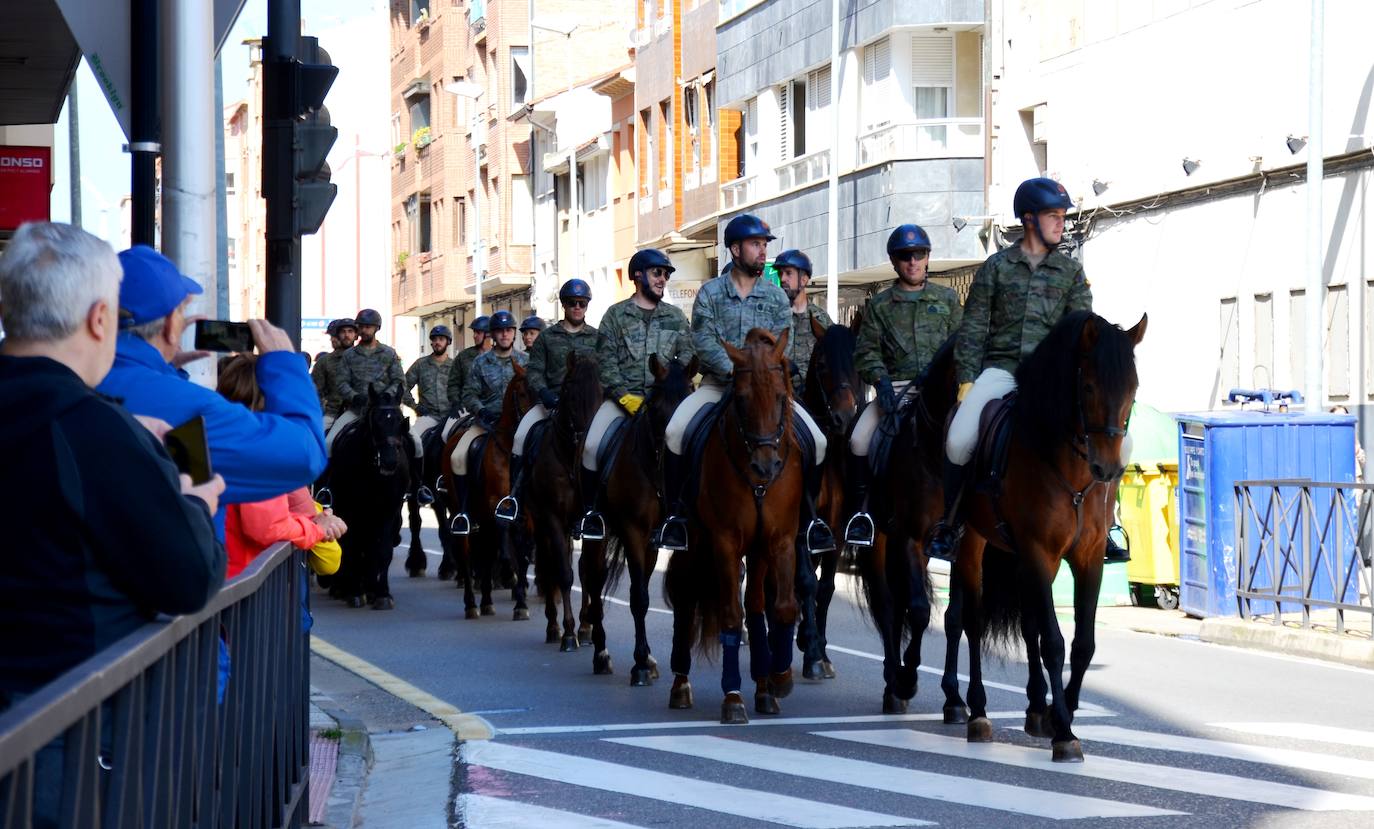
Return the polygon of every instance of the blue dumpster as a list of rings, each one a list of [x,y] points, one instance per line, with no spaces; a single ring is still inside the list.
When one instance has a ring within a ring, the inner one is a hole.
[[[1354,481],[1355,416],[1279,411],[1245,410],[1176,414],[1179,429],[1180,607],[1192,617],[1238,616],[1236,594],[1237,578],[1235,482],[1245,480],[1281,480],[1349,483]],[[1325,594],[1313,598],[1331,598],[1329,584]],[[1254,562],[1255,550],[1247,558]]]

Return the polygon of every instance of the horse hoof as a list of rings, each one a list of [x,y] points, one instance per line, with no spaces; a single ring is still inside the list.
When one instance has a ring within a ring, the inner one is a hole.
[[[805,664],[803,670],[803,675],[805,679],[819,681],[825,678],[822,664],[818,661]]]
[[[556,626],[546,629],[546,637],[545,644],[552,644],[560,642],[560,634],[559,630]]]
[[[478,619],[480,615],[479,611],[477,607],[467,607],[465,611],[465,619]]]
[[[363,596],[352,596],[347,599],[347,606],[351,608],[360,608],[364,607],[366,603]]]
[[[992,725],[989,719],[985,717],[976,717],[969,721],[967,727],[967,741],[971,743],[989,743],[993,741],[993,734]]]
[[[722,702],[720,724],[737,725],[747,724],[749,720],[743,702],[741,694],[737,692],[729,692]]]
[[[594,675],[611,675],[614,673],[611,656],[608,651],[601,651],[594,656],[593,663]]]
[[[393,598],[389,596],[378,596],[373,602],[371,607],[375,610],[395,610],[395,603]]]
[[[768,679],[768,687],[771,694],[779,699],[788,697],[794,688],[793,671],[790,668],[782,672],[771,674]]]
[[[518,607],[513,610],[513,621],[528,621],[531,617],[528,608]]]
[[[1080,741],[1076,739],[1052,743],[1052,761],[1056,763],[1084,763],[1084,756]]]
[[[632,669],[630,677],[630,683],[631,687],[647,687],[653,684],[653,679],[651,671],[647,668],[641,667],[636,667]]]
[[[826,679],[835,679],[837,674],[832,662],[827,659],[823,659],[820,664],[821,666],[823,677]]]
[[[585,646],[592,644],[592,631],[590,625],[586,625],[579,628],[577,632],[577,640],[580,645]]]
[[[693,709],[694,702],[692,687],[686,677],[678,677],[675,681],[670,693],[669,708],[677,710]]]
[[[480,612],[480,616],[494,616],[495,614],[494,606],[489,604],[481,605]]]
[[[1054,734],[1048,712],[1038,712],[1026,711],[1024,729],[1025,733],[1033,737],[1044,738],[1052,738]]]
[[[882,709],[883,714],[903,714],[907,713],[908,707],[908,702],[896,696],[888,691],[884,691]]]
[[[964,705],[946,705],[943,709],[943,721],[945,725],[954,724],[966,724],[969,719],[969,711]]]
[[[441,566],[437,572],[437,578],[442,581],[446,581],[454,579],[456,575],[456,570],[452,568],[448,568]]]
[[[577,636],[572,635],[567,635],[562,637],[560,651],[565,653],[577,651],[579,647]]]
[[[755,693],[755,709],[758,714],[775,715],[780,714],[781,710],[777,698],[773,695],[765,692]],[[723,714],[722,723],[726,722]]]
[[[650,655],[647,659],[647,664],[649,668],[651,680],[657,680],[660,678],[660,674],[657,661]]]
[[[425,568],[421,567],[415,567],[411,568],[407,568],[407,573],[410,578],[421,578],[425,576]]]

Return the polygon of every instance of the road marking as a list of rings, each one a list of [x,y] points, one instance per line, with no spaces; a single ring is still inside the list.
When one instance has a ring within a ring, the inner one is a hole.
[[[339,648],[316,636],[310,638],[311,650],[318,655],[371,682],[386,691],[443,722],[461,740],[490,740],[494,732],[491,724],[480,717],[469,714],[374,665]]]
[[[578,786],[640,797],[757,820],[813,829],[838,829],[846,827],[934,825],[926,821],[871,812],[783,795],[731,786],[578,756],[574,756],[494,742],[478,742],[463,745],[459,754],[467,764]]]
[[[1087,740],[1152,749],[1204,755],[1282,767],[1369,779],[1374,779],[1374,762],[1352,758],[1291,749],[1269,747],[1131,730],[1113,726],[1084,725],[1075,727],[1076,735]]]
[[[531,826],[556,826],[562,829],[641,829],[636,826],[616,821],[536,805],[507,799],[477,794],[463,794],[458,797],[455,806],[455,814],[460,825],[488,829],[526,829]]]
[[[1312,811],[1374,811],[1374,798],[1202,771],[1096,756],[1081,764],[1055,764],[1046,749],[994,743],[967,743],[963,738],[951,738],[907,730],[815,732],[820,736],[865,744],[989,762],[1017,767],[1144,786],[1206,796]]]
[[[618,598],[607,596],[603,596],[603,601],[622,606],[630,607],[630,602]],[[666,609],[651,606],[647,608],[651,612],[669,615],[672,615],[673,611]],[[583,592],[582,588],[576,585],[572,587],[572,591],[579,594]]]
[[[1209,726],[1264,736],[1270,736],[1366,748],[1374,748],[1374,732],[1362,731],[1328,726],[1299,723],[1232,722],[1230,723],[1210,723]]]
[[[843,757],[762,745],[741,740],[707,736],[674,736],[607,738],[609,742],[668,752],[782,774],[947,802],[1058,820],[1069,819],[1119,817],[1146,817],[1187,814],[1152,807],[1050,791],[1043,791],[990,781],[939,774]]]
[[[753,719],[744,725],[723,726],[716,721],[704,720],[552,726],[497,728],[495,732],[497,737],[607,732],[708,729],[721,728],[730,730],[779,726],[841,725],[883,723],[924,722],[942,722],[942,713],[921,713],[923,714],[842,716],[830,717],[784,717],[764,719]],[[990,719],[1021,719],[1025,713],[1021,711],[1000,711],[987,714]],[[1078,711],[1077,717],[1106,717],[1114,714]]]

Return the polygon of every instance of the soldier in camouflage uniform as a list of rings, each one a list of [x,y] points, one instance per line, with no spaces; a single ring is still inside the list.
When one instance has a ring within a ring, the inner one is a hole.
[[[1047,177],[1023,181],[1014,195],[1014,209],[1026,232],[1020,243],[991,255],[979,269],[970,288],[954,347],[960,404],[946,437],[945,516],[937,525],[928,548],[931,556],[953,560],[961,531],[957,510],[964,479],[964,466],[971,459],[977,439],[980,415],[985,405],[1015,389],[1014,371],[1065,314],[1075,310],[1091,310],[1092,296],[1081,263],[1055,250],[1062,238],[1066,212],[1073,204],[1064,187]]]
[[[601,319],[597,344],[599,376],[607,397],[595,415],[589,428],[581,460],[584,476],[596,478],[597,456],[604,437],[616,421],[635,414],[643,404],[653,377],[649,364],[651,355],[665,363],[670,360],[688,362],[693,352],[690,328],[685,313],[672,304],[663,302],[667,282],[675,268],[666,254],[656,249],[646,249],[633,254],[627,268],[635,288],[634,295],[612,306]],[[578,534],[595,539],[604,537],[605,527],[601,515],[592,509],[583,518]],[[593,480],[583,491],[595,492],[600,480]]]
[[[432,353],[416,360],[406,372],[404,380],[404,403],[415,410],[417,417],[410,430],[416,449],[416,457],[423,457],[422,444],[423,436],[428,430],[437,426],[449,411],[447,391],[448,378],[454,362],[447,353],[452,338],[450,329],[444,325],[436,325],[428,332]],[[411,389],[418,386],[419,403],[411,397]]]
[[[703,384],[679,405],[669,423],[666,434],[665,473],[666,501],[670,514],[656,533],[658,545],[673,550],[685,549],[687,539],[683,490],[686,484],[682,457],[687,428],[698,411],[722,398],[733,373],[733,365],[721,341],[742,347],[748,332],[757,326],[778,335],[791,326],[790,302],[781,288],[761,278],[765,267],[767,242],[775,238],[765,223],[753,215],[742,214],[730,220],[724,231],[724,241],[733,259],[717,278],[704,284],[695,298],[692,316],[693,343],[703,374]],[[820,466],[826,450],[826,438],[807,412],[793,400],[794,418],[809,431],[816,451],[805,466],[809,498],[804,498],[802,508],[807,550],[814,554],[834,548],[834,539],[827,525],[814,512],[814,497],[820,486]]]
[[[931,244],[928,234],[916,224],[905,224],[894,229],[887,242],[887,252],[897,277],[892,285],[868,299],[854,358],[860,378],[876,388],[876,403],[865,408],[850,436],[850,452],[857,457],[866,457],[877,425],[885,414],[898,410],[898,402],[910,383],[921,376],[942,344],[957,330],[963,314],[957,294],[952,288],[927,281]],[[875,528],[866,506],[871,474],[869,463],[862,461],[846,467],[851,476],[846,488],[859,508],[846,527],[845,542],[862,548],[873,545]]]
[[[462,400],[467,374],[477,357],[491,349],[492,341],[489,335],[489,316],[483,315],[476,318],[471,325],[474,344],[464,349],[456,355],[454,364],[450,370],[446,392],[450,407],[449,416],[444,428],[443,436],[446,440],[451,434],[459,418],[463,413]]]
[[[340,318],[332,321],[327,329],[334,347],[332,351],[320,357],[316,362],[311,374],[323,411],[323,428],[327,433],[344,408],[344,401],[339,397],[338,386],[340,362],[345,352],[353,346],[357,333],[355,321],[350,318]]]
[[[492,348],[474,361],[466,379],[460,404],[467,410],[476,414],[476,420],[465,432],[455,447],[450,458],[457,488],[458,511],[451,522],[450,529],[455,535],[469,535],[471,526],[467,511],[467,462],[470,447],[475,439],[493,429],[500,418],[506,388],[514,375],[516,365],[525,366],[529,360],[525,354],[514,349],[516,322],[508,310],[494,312],[489,321]]]
[[[389,393],[401,402],[404,373],[400,359],[394,349],[375,340],[382,321],[380,314],[372,309],[363,309],[356,317],[359,340],[358,344],[346,352],[340,361],[338,391],[347,408],[336,420],[326,438],[326,450],[331,452],[333,443],[346,426],[359,418],[369,399],[369,389],[379,394]]]
[[[520,326],[519,331],[523,348],[528,354],[545,327],[544,323],[541,318],[536,315],[531,315],[524,319]]]
[[[799,401],[803,393],[805,378],[817,340],[811,326],[811,320],[816,319],[824,329],[834,324],[824,309],[809,300],[807,290],[813,271],[811,260],[799,250],[785,250],[775,258],[773,265],[779,275],[780,285],[791,302],[791,321],[789,347],[791,351],[792,377],[794,396]]]
[[[546,328],[538,337],[528,352],[528,381],[531,392],[541,401],[527,412],[518,426],[514,441],[513,454],[517,460],[513,466],[518,468],[518,459],[523,453],[525,439],[535,424],[547,418],[558,405],[559,392],[567,371],[569,353],[595,357],[598,330],[586,323],[586,315],[591,296],[590,286],[583,280],[574,278],[566,281],[559,290],[559,298],[563,309],[564,319]]]

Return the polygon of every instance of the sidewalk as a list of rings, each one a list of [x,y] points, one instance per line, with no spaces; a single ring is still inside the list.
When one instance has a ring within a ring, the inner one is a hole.
[[[359,721],[340,709],[335,702],[312,685],[310,705],[310,791],[308,824],[335,827],[353,827],[359,810],[364,782],[373,761],[371,742],[365,726]]]

